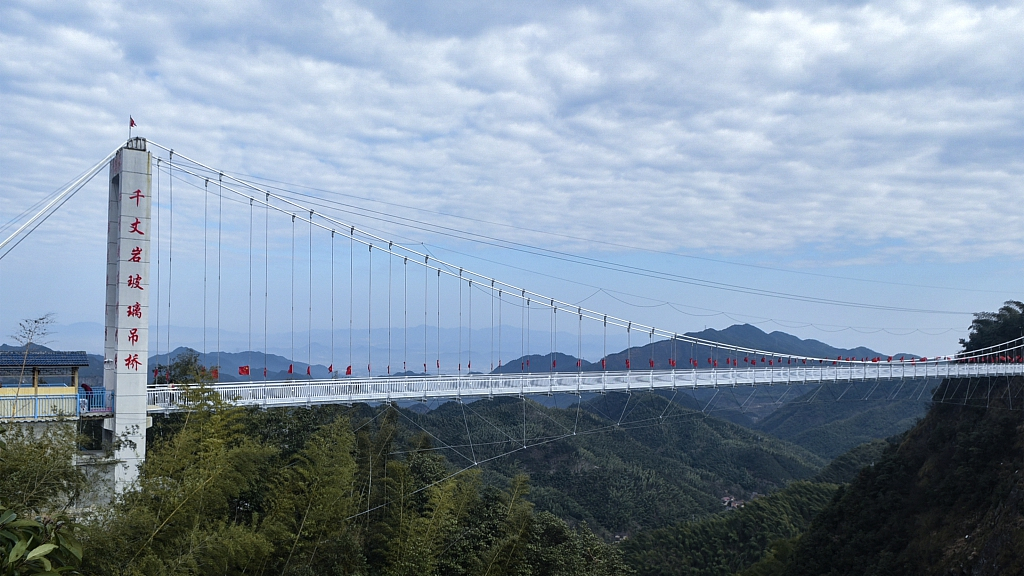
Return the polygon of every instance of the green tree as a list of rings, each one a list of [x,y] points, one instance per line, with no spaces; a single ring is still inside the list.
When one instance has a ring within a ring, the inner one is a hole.
[[[352,453],[354,438],[348,418],[340,418],[322,427],[309,438],[305,446],[273,482],[278,487],[271,499],[271,512],[263,526],[263,535],[277,547],[273,573],[286,574],[350,574],[364,567],[355,527],[348,519],[356,509],[353,494],[356,465]]]
[[[0,575],[7,576],[37,574],[74,573],[82,558],[82,548],[75,538],[75,524],[63,513],[79,495],[85,483],[85,477],[74,464],[76,437],[74,426],[69,423],[58,422],[36,429],[20,426],[0,429]]]
[[[16,576],[40,574],[79,574],[75,569],[82,560],[82,547],[72,534],[73,525],[65,518],[20,519],[18,513],[0,505],[0,573],[4,576]]]
[[[155,441],[140,472],[138,485],[120,496],[112,508],[104,512],[89,526],[85,536],[86,549],[85,566],[93,574],[240,574],[265,561],[274,547],[240,511],[247,507],[241,500],[245,494],[262,490],[260,486],[271,474],[269,468],[274,451],[248,438],[242,421],[244,410],[226,405],[215,392],[199,389],[191,392],[188,411],[176,420],[172,430]]]
[[[202,384],[215,382],[212,372],[218,367],[208,367],[202,364],[199,352],[190,348],[186,348],[181,352],[167,365],[158,364],[155,368],[157,372],[155,384],[179,383],[190,384]]]
[[[20,514],[39,514],[65,510],[78,498],[85,486],[85,476],[75,464],[77,452],[77,433],[74,425],[68,422],[55,422],[35,428],[16,425],[0,429],[0,504]]]
[[[996,312],[986,312],[976,313],[969,330],[968,340],[961,339],[960,343],[966,353],[1006,342],[1024,336],[1024,302],[1009,300]]]

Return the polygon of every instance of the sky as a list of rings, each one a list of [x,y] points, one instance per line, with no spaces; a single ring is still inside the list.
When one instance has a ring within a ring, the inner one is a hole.
[[[223,171],[311,196],[337,217],[472,269],[568,302],[679,332],[747,323],[841,346],[930,355],[954,351],[975,313],[1024,296],[1024,8],[1020,3],[918,2],[393,2],[60,2],[8,0],[0,8],[0,219],[3,225],[123,144],[131,114],[141,135]],[[105,186],[98,177],[0,263],[0,338],[14,332],[18,320],[54,311],[59,327],[55,345],[99,347],[71,325],[102,324]],[[224,248],[244,261],[245,213],[235,210]],[[195,194],[179,233],[198,243],[202,195]],[[194,308],[172,319],[184,329],[204,325]],[[239,310],[225,310],[224,327],[244,331]],[[184,258],[198,259],[202,244],[178,244]],[[225,275],[230,288],[242,291],[240,267]],[[592,258],[590,266],[550,257],[556,253]],[[274,258],[272,276],[286,273],[283,259]],[[607,263],[633,267],[633,274],[609,270]],[[465,240],[466,233],[487,236],[489,244]]]

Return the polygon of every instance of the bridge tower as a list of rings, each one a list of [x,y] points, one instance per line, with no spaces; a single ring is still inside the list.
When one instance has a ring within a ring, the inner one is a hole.
[[[151,157],[144,138],[131,138],[116,154],[110,164],[109,181],[105,315],[104,387],[114,392],[114,415],[104,420],[105,440],[113,442],[118,463],[114,472],[115,489],[121,491],[137,479],[139,466],[145,459],[147,416],[149,297],[151,218]]]

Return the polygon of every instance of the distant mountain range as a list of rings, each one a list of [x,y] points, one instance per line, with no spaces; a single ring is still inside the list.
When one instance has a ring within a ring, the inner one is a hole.
[[[627,370],[627,359],[631,369],[672,369],[669,359],[674,359],[678,368],[689,368],[696,362],[697,367],[704,368],[717,366],[724,367],[734,359],[740,366],[765,363],[790,362],[786,355],[825,358],[850,357],[859,359],[888,356],[865,347],[846,349],[833,347],[817,340],[809,339],[805,340],[780,331],[767,333],[752,325],[742,324],[720,330],[708,329],[703,331],[686,333],[690,336],[734,346],[777,352],[776,356],[769,355],[757,357],[733,353],[719,348],[661,340],[641,346],[635,346],[606,356],[604,367],[601,362],[591,362],[561,353],[542,355],[535,354],[514,359],[495,369],[495,373],[571,371],[578,368],[583,371],[616,370]],[[896,354],[908,358],[918,357],[910,354]]]
[[[670,359],[674,359],[677,368],[689,368],[695,360],[698,367],[726,366],[729,361],[736,360],[741,367],[755,361],[760,366],[763,359],[739,355],[717,348],[661,340],[650,344],[635,346],[606,355],[604,367],[600,361],[592,362],[564,353],[526,355],[504,363],[494,369],[492,373],[513,373],[524,372],[625,370],[628,359],[631,369],[650,369],[652,365],[656,369],[671,369]],[[719,330],[709,329],[685,335],[730,345],[777,352],[777,356],[763,360],[788,362],[787,355],[826,358],[847,357],[868,358],[886,355],[865,347],[849,349],[837,348],[813,339],[804,339],[779,331],[768,333],[748,323]],[[227,382],[263,378],[263,370],[266,366],[268,380],[275,380],[330,377],[329,366],[322,363],[312,363],[257,351],[200,353],[200,360],[205,366],[220,366],[220,381]],[[373,361],[372,372],[366,370],[365,349],[353,367],[353,373],[359,377],[370,373],[377,375],[409,375],[420,374],[420,364],[413,364],[407,368],[398,361],[388,367],[385,352],[373,351],[382,361]],[[102,380],[103,357],[97,354],[89,354],[90,365],[79,373],[84,383],[98,383]],[[150,356],[149,370],[172,361],[189,347],[179,347],[168,353]],[[237,374],[240,366],[250,366],[250,375],[247,379]],[[335,372],[344,374],[347,367],[340,362],[333,367]],[[451,372],[447,357],[454,354],[446,354],[442,364]],[[0,350],[15,350],[19,348],[3,344]],[[910,358],[917,357],[909,354],[896,354]],[[36,344],[35,349],[49,349]],[[467,365],[464,371],[469,372],[472,367]],[[289,364],[294,370],[288,374]]]

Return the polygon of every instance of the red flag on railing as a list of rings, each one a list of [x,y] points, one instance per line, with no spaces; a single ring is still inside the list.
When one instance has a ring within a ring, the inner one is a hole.
[[[268,374],[267,368],[265,367],[264,367],[263,371],[263,375],[265,378]]]
[[[606,370],[606,358],[602,358],[601,360],[601,364],[602,370]]]
[[[307,366],[307,370],[306,371],[307,375],[311,375],[311,366]]]
[[[650,368],[653,369],[655,364],[654,360],[652,359],[650,359],[649,362]]]
[[[332,374],[333,374],[333,364],[329,365],[329,373]]]
[[[627,358],[625,362],[626,368],[627,370],[631,368],[630,363],[630,359]]]
[[[247,364],[246,366],[239,366],[238,370],[238,374],[242,376],[249,376],[250,374],[250,368]]]
[[[347,366],[345,374],[348,376],[352,375],[352,366],[350,365],[348,366]]]
[[[294,365],[290,364],[287,372],[288,374],[292,374],[293,372],[293,366]]]

